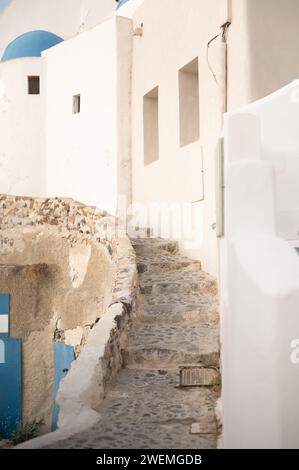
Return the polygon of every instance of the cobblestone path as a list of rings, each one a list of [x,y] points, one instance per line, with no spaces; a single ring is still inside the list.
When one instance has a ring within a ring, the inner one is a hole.
[[[145,448],[150,449],[215,448],[217,441],[217,428],[215,414],[215,405],[220,392],[217,382],[208,387],[179,387],[179,366],[187,366],[219,367],[219,351],[217,287],[214,279],[201,270],[200,263],[181,256],[176,243],[159,239],[137,239],[132,241],[137,254],[140,288],[140,313],[138,323],[125,356],[126,365],[110,388],[100,409],[101,419],[98,424],[81,434],[60,442],[58,448]]]

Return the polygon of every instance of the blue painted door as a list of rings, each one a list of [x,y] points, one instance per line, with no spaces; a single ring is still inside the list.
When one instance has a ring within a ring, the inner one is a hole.
[[[22,345],[20,339],[14,339],[9,337],[10,296],[6,293],[0,293],[0,437],[5,439],[10,438],[12,433],[16,430],[21,423],[22,409],[22,378],[21,373],[22,361],[21,352]]]
[[[8,439],[21,423],[21,412],[22,408],[21,397],[22,384],[21,383],[21,365],[22,361],[21,356],[21,340],[9,338],[0,337],[0,438]]]
[[[55,371],[54,384],[54,403],[52,417],[52,431],[58,428],[57,427],[59,411],[59,407],[56,402],[56,398],[59,387],[61,380],[65,377],[71,366],[71,364],[75,358],[74,351],[73,347],[69,345],[62,343],[54,343],[53,347],[54,351],[54,367]]]

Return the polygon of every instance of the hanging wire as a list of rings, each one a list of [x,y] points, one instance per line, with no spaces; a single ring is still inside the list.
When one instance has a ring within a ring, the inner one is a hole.
[[[215,41],[217,38],[221,36],[224,43],[225,41],[226,43],[226,36],[227,30],[231,24],[229,21],[225,23],[220,27],[221,30],[219,34],[218,34],[210,40],[207,44],[206,55],[206,59],[208,67],[213,76],[216,83],[219,87],[219,85],[216,74],[213,69],[210,63],[209,58],[209,51],[211,43]]]

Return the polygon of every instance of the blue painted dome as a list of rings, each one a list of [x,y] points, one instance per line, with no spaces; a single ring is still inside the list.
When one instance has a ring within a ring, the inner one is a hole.
[[[11,59],[19,58],[24,57],[40,57],[42,52],[43,51],[63,41],[61,37],[49,32],[36,30],[23,34],[12,41],[6,48],[3,55],[1,60],[4,61]]]
[[[118,2],[117,9],[118,9],[124,4],[130,0],[117,0]]]

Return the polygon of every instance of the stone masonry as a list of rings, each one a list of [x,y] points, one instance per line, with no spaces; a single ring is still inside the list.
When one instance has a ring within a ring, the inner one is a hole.
[[[59,198],[40,198],[0,195],[0,292],[9,292],[11,309],[10,330],[12,337],[22,338],[22,401],[23,423],[43,419],[45,425],[41,430],[41,435],[51,430],[51,420],[54,397],[54,365],[53,342],[64,342],[74,347],[77,359],[73,365],[79,375],[82,397],[77,393],[76,404],[88,410],[89,402],[85,392],[90,389],[86,372],[87,368],[83,358],[87,362],[92,380],[96,377],[98,381],[91,407],[98,406],[105,392],[100,392],[124,364],[122,351],[126,346],[136,310],[137,277],[136,256],[128,237],[119,235],[118,221],[104,211],[80,203],[71,199]],[[67,391],[78,389],[72,385],[63,395],[65,406],[59,405],[64,422],[69,422],[69,414],[76,417],[77,431],[80,421],[69,405],[73,395]],[[86,345],[90,336],[96,336],[97,340],[97,356],[88,357]],[[73,374],[72,370],[67,374],[70,382]],[[80,377],[80,363],[83,369]],[[83,423],[91,424],[82,418]],[[81,359],[82,350],[86,351]],[[97,365],[92,370],[92,363]],[[117,311],[114,316],[114,305]]]
[[[219,395],[219,381],[212,382],[210,386],[192,387],[179,387],[179,366],[219,367],[219,335],[217,289],[214,279],[201,270],[200,263],[181,256],[178,252],[178,246],[175,242],[149,238],[132,240],[137,255],[140,289],[138,321],[134,329],[129,345],[124,352],[124,367],[108,388],[106,395],[98,410],[101,417],[97,424],[81,433],[47,447],[60,448],[165,448],[216,448],[218,433],[215,409]]]

